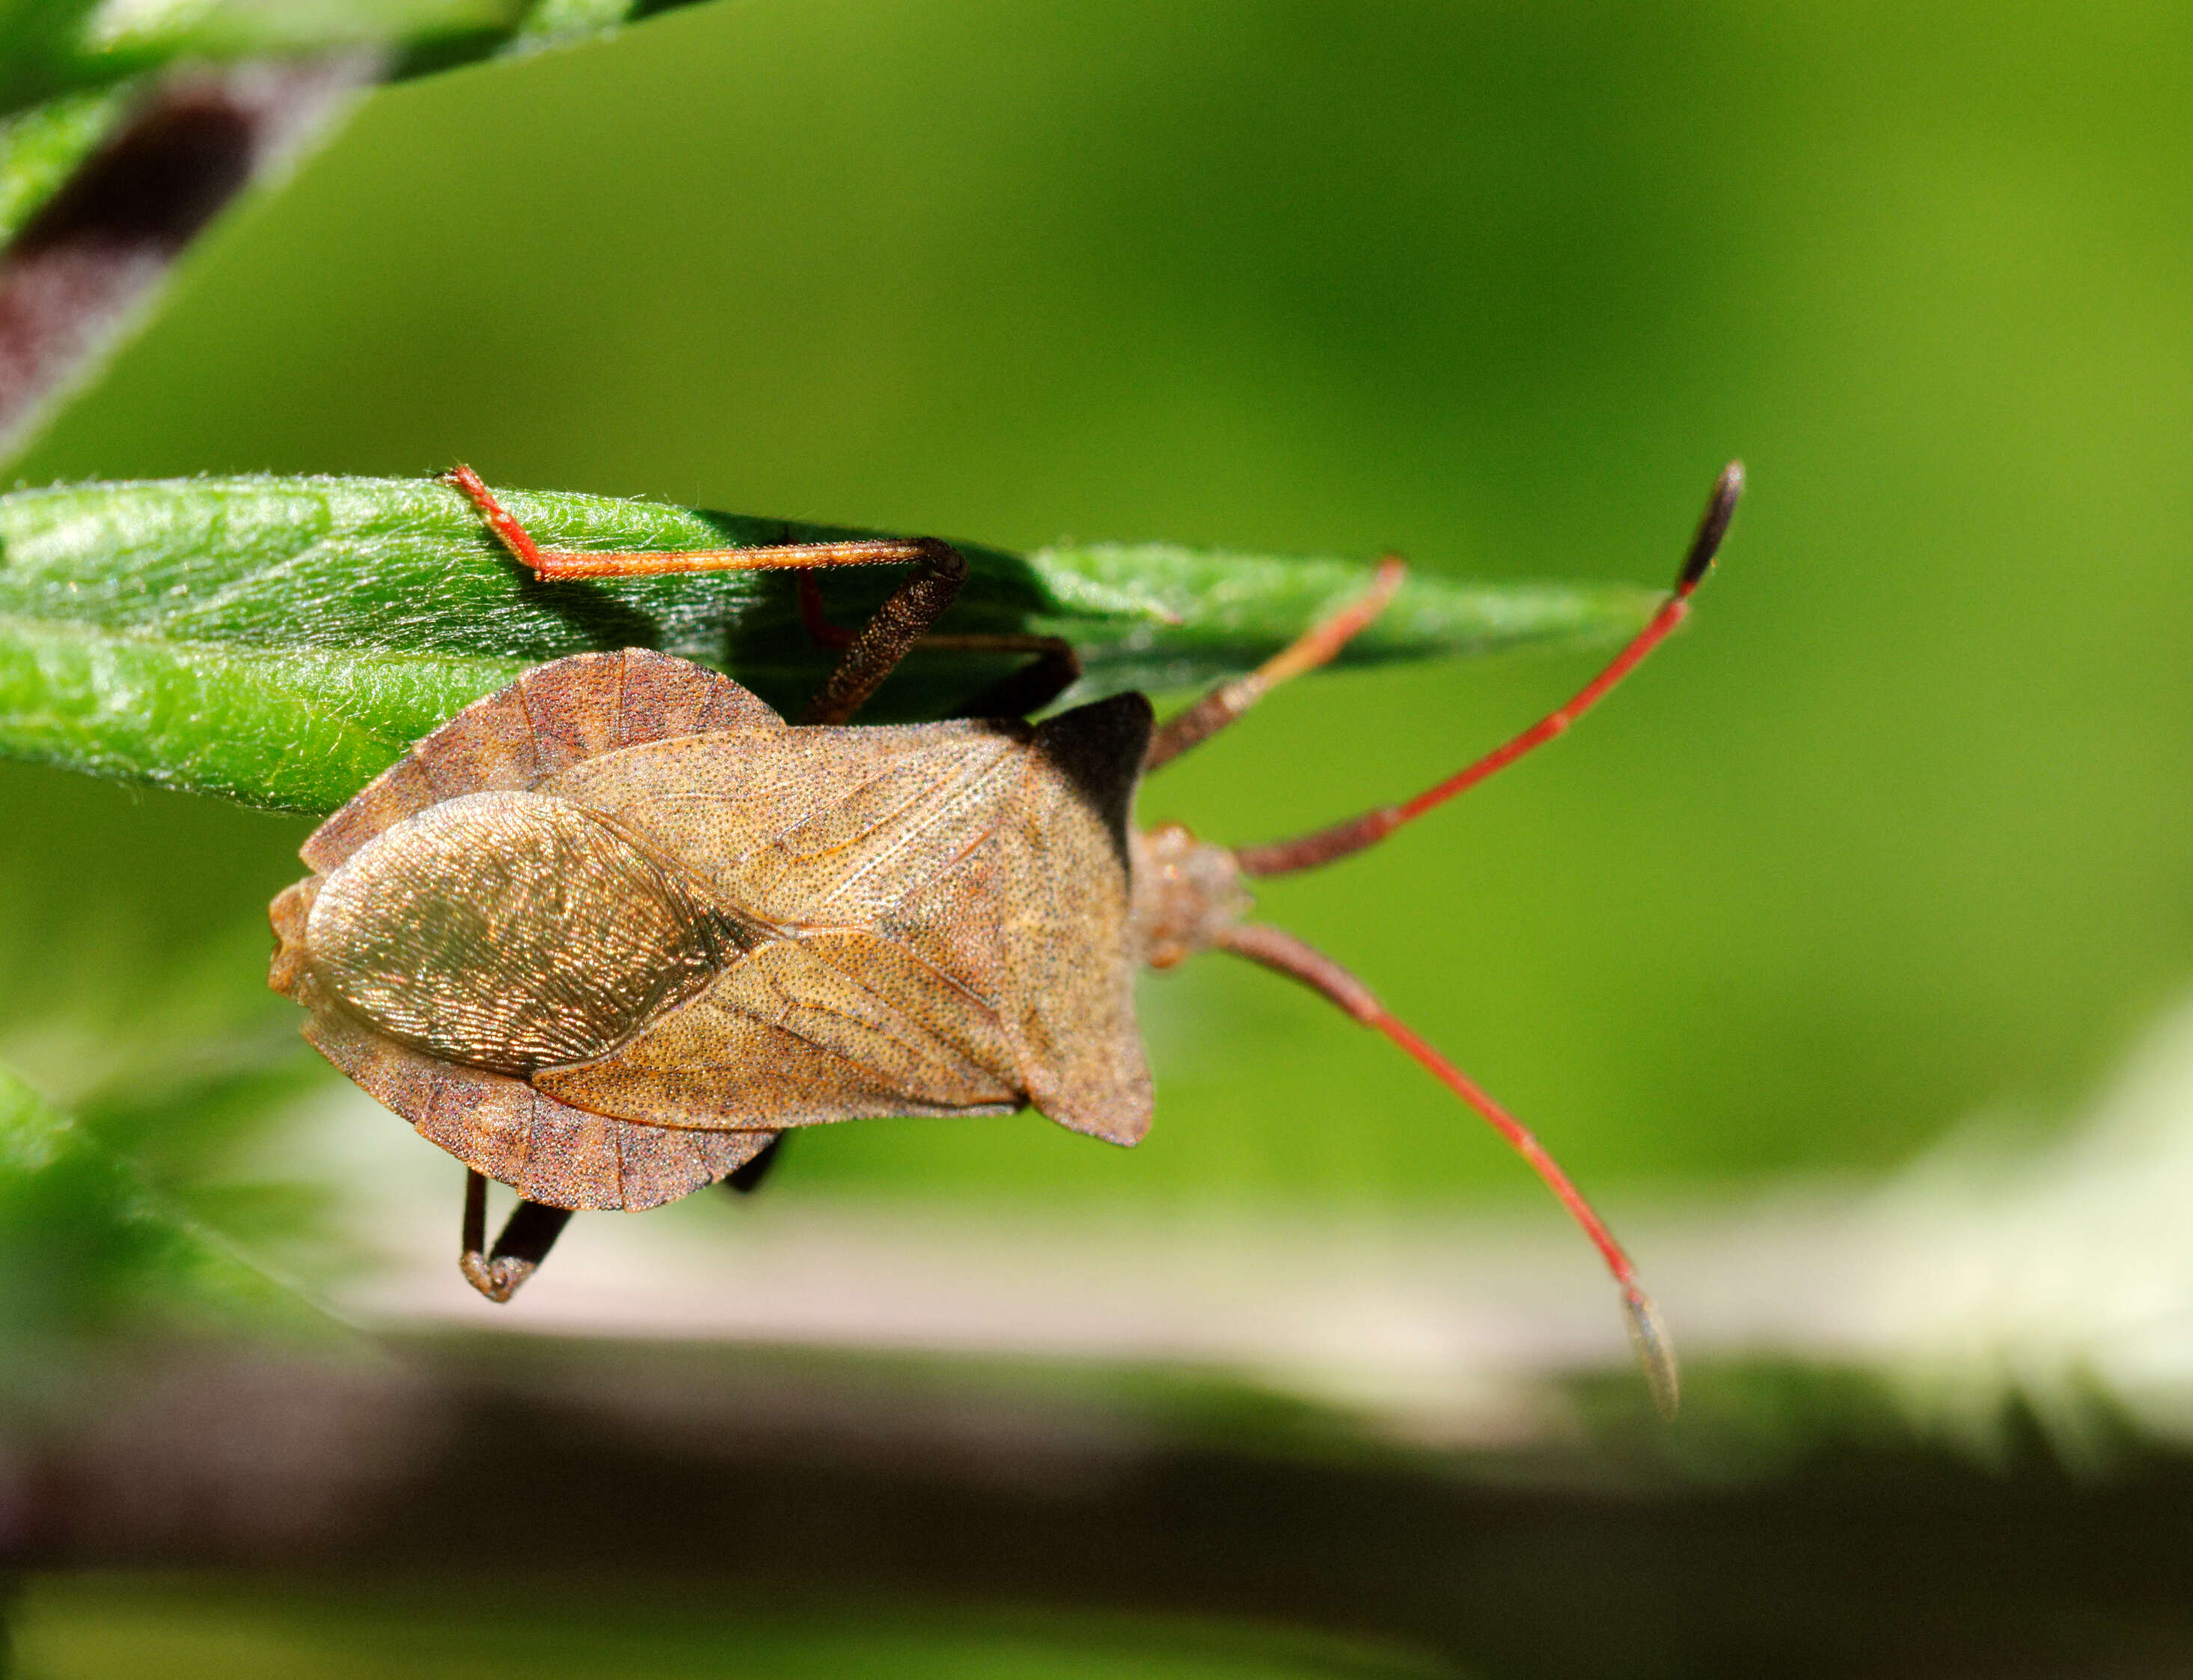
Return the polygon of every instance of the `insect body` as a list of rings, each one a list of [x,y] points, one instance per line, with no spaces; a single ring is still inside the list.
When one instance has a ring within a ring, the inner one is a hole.
[[[327,821],[301,850],[313,873],[276,898],[272,984],[309,1009],[306,1035],[338,1067],[469,1168],[461,1266],[483,1294],[506,1300],[539,1263],[572,1210],[653,1208],[719,1179],[750,1183],[785,1129],[858,1117],[1004,1113],[1032,1106],[1068,1129],[1130,1146],[1148,1129],[1153,1093],[1133,1010],[1133,972],[1222,948],[1303,980],[1393,1040],[1509,1137],[1583,1224],[1616,1275],[1656,1397],[1673,1408],[1673,1355],[1623,1252],[1536,1140],[1337,964],[1280,929],[1249,921],[1245,878],[1314,866],[1361,849],[1566,728],[1675,627],[1717,549],[1742,482],[1725,471],[1669,603],[1598,677],[1560,712],[1416,799],[1290,842],[1229,850],[1172,825],[1138,832],[1131,813],[1140,778],[1235,719],[1276,683],[1326,661],[1383,609],[1402,576],[1390,560],[1368,596],[1155,730],[1148,700],[1126,694],[1030,724],[1005,715],[884,729],[845,722],[909,649],[923,643],[1028,651],[1037,657],[982,709],[1033,711],[1078,674],[1071,650],[1045,638],[928,636],[965,574],[960,556],[941,542],[865,541],[688,554],[560,554],[541,551],[466,468],[452,475],[511,551],[546,579],[711,569],[911,563],[918,569],[858,637],[798,726],[724,676],[643,649],[559,659],[458,713]],[[512,1184],[522,1200],[492,1250],[484,1241],[486,1179]]]

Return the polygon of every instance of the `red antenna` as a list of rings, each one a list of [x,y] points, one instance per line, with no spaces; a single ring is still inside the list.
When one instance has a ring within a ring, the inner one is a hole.
[[[1636,1280],[1635,1266],[1605,1222],[1535,1135],[1465,1073],[1384,1007],[1366,985],[1337,963],[1289,933],[1268,924],[1245,923],[1230,927],[1217,936],[1217,945],[1311,986],[1360,1022],[1380,1031],[1488,1122],[1533,1169],[1596,1247],[1619,1288],[1632,1343],[1658,1409],[1664,1419],[1675,1415],[1681,1391],[1676,1360],[1658,1312]],[[1720,475],[1669,598],[1644,627],[1567,703],[1500,746],[1402,805],[1378,807],[1358,817],[1292,840],[1237,849],[1234,855],[1243,872],[1253,876],[1275,875],[1322,866],[1364,849],[1560,734],[1628,675],[1687,617],[1689,598],[1710,569],[1744,488],[1743,464],[1732,461]],[[1334,621],[1351,634],[1368,616],[1360,609]],[[1383,591],[1361,604],[1373,613],[1393,587],[1382,575]]]
[[[1679,1374],[1674,1351],[1657,1310],[1636,1280],[1635,1266],[1604,1221],[1537,1137],[1470,1078],[1383,1006],[1366,985],[1337,963],[1294,935],[1269,924],[1244,923],[1228,929],[1217,938],[1217,946],[1300,981],[1321,993],[1359,1021],[1378,1030],[1479,1113],[1517,1151],[1558,1197],[1599,1251],[1619,1287],[1632,1343],[1658,1410],[1664,1419],[1675,1416],[1680,1396]]]
[[[1234,854],[1245,873],[1259,877],[1286,873],[1329,864],[1366,849],[1562,734],[1642,662],[1688,616],[1690,598],[1711,568],[1744,486],[1744,470],[1740,461],[1731,461],[1719,476],[1670,597],[1652,618],[1589,683],[1563,706],[1504,744],[1403,804],[1379,807],[1332,826],[1287,841],[1238,848]]]

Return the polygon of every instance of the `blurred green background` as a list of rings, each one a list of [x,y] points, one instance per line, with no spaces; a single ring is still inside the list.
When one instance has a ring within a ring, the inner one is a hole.
[[[466,458],[497,479],[1033,545],[1068,534],[1410,557],[1453,572],[1657,580],[1671,566],[1713,469],[1740,452],[1755,488],[1694,629],[1575,738],[1369,858],[1267,892],[1267,911],[1338,954],[1527,1117],[1603,1192],[1892,1166],[1981,1106],[2061,1112],[2193,969],[2189,801],[2193,239],[2188,20],[2174,7],[1772,9],[1228,3],[1159,7],[728,3],[662,19],[610,43],[384,90],[286,192],[226,223],[194,253],[169,311],[17,469],[20,480],[253,471],[423,473]],[[1216,960],[1148,986],[1163,1106],[1147,1147],[1125,1158],[1031,1124],[864,1125],[802,1140],[783,1184],[1149,1197],[1391,1198],[1527,1193],[1521,1174],[1416,1071],[1312,1000]],[[127,1037],[133,997],[259,909],[289,875],[301,825],[9,767],[4,774],[4,1029],[20,1037],[69,1011]],[[1227,839],[1269,837],[1414,789],[1553,702],[1589,669],[1583,660],[1320,678],[1149,788],[1142,809]],[[63,1090],[77,1082],[34,1049],[18,1058]]]
[[[385,89],[287,188],[224,221],[193,250],[165,312],[15,468],[20,482],[254,471],[423,474],[465,459],[493,480],[1029,546],[1067,535],[1410,558],[1454,574],[1660,580],[1672,570],[1715,470],[1740,454],[1753,489],[1692,627],[1574,736],[1366,857],[1265,891],[1264,911],[1339,957],[1526,1118],[1616,1213],[1887,1177],[1979,1115],[2039,1140],[2065,1126],[2193,975],[2193,18],[2176,6],[1380,4],[1188,0],[1162,7],[717,0],[592,45]],[[1217,957],[1144,985],[1160,1107],[1148,1141],[1121,1155],[1036,1121],[874,1122],[804,1134],[769,1190],[775,1201],[1234,1213],[1557,1216],[1520,1167],[1416,1070],[1314,999]],[[264,910],[310,824],[0,764],[0,1054],[59,1099],[173,1073],[175,1045],[291,1032],[294,1011],[261,991]],[[1273,837],[1417,789],[1562,699],[1593,667],[1585,656],[1315,677],[1147,788],[1141,809],[1228,841]]]

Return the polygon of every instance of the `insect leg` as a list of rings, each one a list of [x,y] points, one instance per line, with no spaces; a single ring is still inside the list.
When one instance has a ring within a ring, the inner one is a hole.
[[[954,715],[974,717],[1023,717],[1051,703],[1080,678],[1084,669],[1078,651],[1064,638],[1034,634],[932,635],[923,637],[918,645],[924,651],[1031,654],[1036,657],[982,689],[954,708]]]
[[[810,725],[846,723],[942,614],[964,585],[968,570],[963,556],[942,540],[883,538],[715,550],[585,551],[545,550],[499,502],[472,468],[459,466],[445,479],[473,502],[498,540],[543,581],[736,570],[800,570],[845,565],[913,564],[917,572],[879,607],[867,626],[850,639],[840,662],[799,720]]]
[[[1249,674],[1221,683],[1194,704],[1166,721],[1153,734],[1143,760],[1145,774],[1159,768],[1238,719],[1279,683],[1328,663],[1356,635],[1373,622],[1391,600],[1406,575],[1406,564],[1396,556],[1383,559],[1369,591],[1310,629],[1294,643]]]
[[[967,575],[966,562],[956,550],[938,539],[921,539],[908,546],[919,570],[880,605],[867,624],[854,637],[838,666],[809,703],[799,721],[808,725],[846,723],[925,634],[959,592]]]
[[[741,1195],[749,1194],[758,1189],[773,1170],[780,1159],[783,1144],[787,1133],[779,1131],[760,1151],[734,1169],[720,1181],[728,1191]]]
[[[814,572],[803,569],[797,580],[797,597],[803,626],[818,649],[841,652],[852,643],[854,634],[827,619]]]
[[[520,1199],[490,1250],[484,1253],[487,1180],[477,1171],[468,1171],[463,1219],[460,1268],[467,1281],[491,1301],[507,1303],[545,1258],[571,1216],[570,1210]]]
[[[1268,924],[1247,923],[1233,925],[1217,936],[1216,945],[1303,983],[1332,1002],[1360,1022],[1380,1031],[1480,1115],[1525,1158],[1597,1248],[1622,1292],[1623,1307],[1635,1351],[1662,1416],[1673,1417],[1679,1396],[1678,1372],[1672,1347],[1655,1307],[1636,1282],[1634,1266],[1604,1222],[1536,1136],[1453,1064],[1386,1009],[1367,986],[1336,962],[1289,933]]]
[[[472,468],[459,466],[444,476],[444,481],[472,500],[495,535],[513,556],[544,581],[648,576],[698,572],[797,569],[835,566],[919,562],[928,544],[920,540],[886,538],[693,551],[564,551],[543,548],[499,502]]]
[[[1024,717],[1054,700],[1081,677],[1084,669],[1077,649],[1062,637],[1032,634],[974,633],[922,636],[913,646],[920,651],[1034,654],[1037,657],[961,702],[952,715],[973,717]],[[807,632],[818,647],[839,651],[852,644],[854,635],[828,620],[812,572],[804,572],[799,578],[799,597],[801,616]]]
[[[1590,683],[1563,706],[1499,747],[1403,804],[1378,807],[1331,827],[1292,839],[1236,849],[1235,857],[1243,872],[1252,877],[1276,875],[1320,866],[1360,851],[1494,774],[1559,734],[1600,701],[1681,623],[1689,612],[1689,598],[1711,568],[1744,486],[1743,465],[1732,461],[1720,475],[1669,597],[1653,617]]]

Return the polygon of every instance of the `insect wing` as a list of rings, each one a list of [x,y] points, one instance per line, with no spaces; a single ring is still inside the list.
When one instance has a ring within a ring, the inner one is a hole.
[[[374,835],[444,799],[476,791],[530,790],[572,763],[642,741],[712,730],[782,731],[783,724],[764,702],[730,679],[690,662],[637,649],[617,653],[575,654],[531,670],[519,680],[466,708],[424,739],[317,830],[302,848],[302,857],[318,874],[329,873]]]
[[[663,1017],[611,1055],[535,1076],[540,1088],[575,1105],[664,1127],[789,1126],[877,1115],[1011,1111],[1026,1100],[1012,1044],[999,1020],[995,925],[983,892],[993,863],[988,841],[1019,797],[1029,761],[1026,732],[1016,726],[958,723],[902,729],[813,729],[696,737],[613,755],[559,778],[555,788],[705,878],[724,905],[764,938],[702,995]]]
[[[570,1209],[641,1210],[673,1201],[730,1172],[766,1146],[770,1133],[673,1131],[587,1112],[557,1101],[520,1079],[444,1064],[375,1032],[342,1010],[316,1012],[305,1031],[309,1040],[369,1094],[414,1123],[420,1134],[475,1169],[510,1184],[528,1199]]]
[[[441,1060],[382,1035],[329,997],[306,938],[311,911],[329,876],[377,835],[445,800],[489,791],[528,791],[573,763],[648,740],[704,731],[781,734],[784,726],[767,706],[733,681],[690,663],[637,649],[577,655],[546,665],[463,711],[423,740],[319,828],[302,849],[313,875],[277,896],[271,914],[279,942],[269,982],[311,1009],[305,1036],[362,1087],[471,1168],[513,1185],[528,1198],[564,1208],[638,1209],[673,1200],[735,1169],[767,1146],[770,1133],[671,1131],[568,1107],[517,1077]]]
[[[620,828],[708,882],[717,897],[735,911],[782,929],[865,924],[925,886],[993,827],[1026,761],[1024,734],[1017,726],[958,723],[915,727],[724,731],[649,744],[578,764],[551,780],[543,790],[612,819]]]
[[[1151,726],[1150,706],[1140,694],[1128,694],[1076,709],[1046,721],[1035,734],[1025,788],[993,837],[988,897],[999,931],[1001,989],[1011,1002],[1005,1020],[1032,1100],[1048,1117],[1068,1129],[1125,1146],[1137,1142],[1150,1125],[1154,1097],[1134,1009],[1133,983],[1140,959],[1131,934],[1126,823]]]
[[[989,1008],[888,940],[856,931],[766,946],[730,969],[711,991],[676,1010],[618,1052],[595,1061],[535,1075],[535,1084],[564,1102],[664,1127],[789,1127],[868,1116],[1011,1112],[1022,1105],[1008,1048]]]

